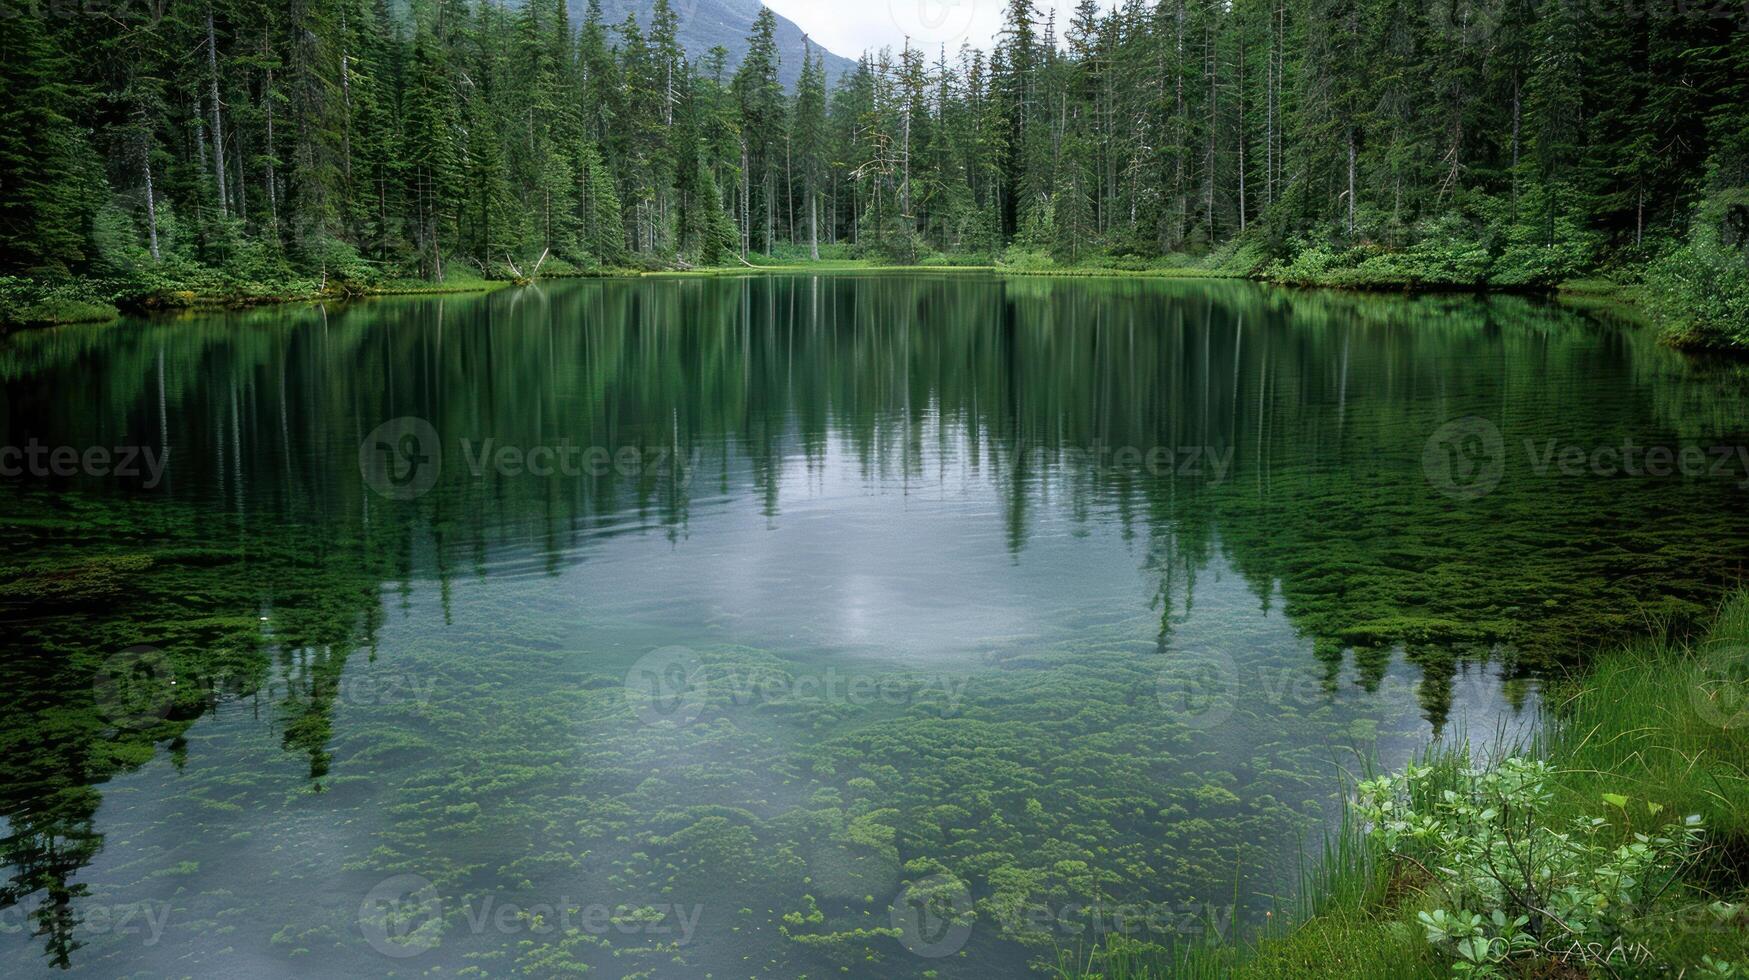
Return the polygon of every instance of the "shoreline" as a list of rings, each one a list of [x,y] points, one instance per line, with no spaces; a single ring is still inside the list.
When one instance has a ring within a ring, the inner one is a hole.
[[[1703,847],[1690,863],[1673,870],[1668,901],[1643,909],[1626,932],[1649,974],[1661,967],[1692,972],[1706,956],[1743,969],[1749,958],[1749,766],[1749,706],[1734,668],[1749,645],[1749,590],[1724,598],[1710,624],[1685,641],[1648,639],[1598,653],[1575,673],[1550,685],[1538,713],[1538,730],[1523,741],[1482,746],[1483,763],[1471,763],[1473,745],[1461,737],[1431,744],[1408,768],[1427,767],[1435,783],[1458,783],[1472,766],[1493,774],[1510,756],[1549,764],[1550,803],[1538,817],[1547,827],[1564,826],[1574,818],[1602,818],[1648,834],[1697,813],[1704,821]],[[1058,966],[1058,980],[1154,980],[1169,977],[1287,980],[1391,975],[1409,980],[1449,978],[1454,958],[1428,941],[1424,915],[1447,905],[1446,882],[1428,877],[1422,864],[1386,854],[1368,835],[1364,819],[1351,810],[1302,865],[1300,893],[1262,934],[1239,938],[1229,931],[1175,948],[1145,947],[1114,939]],[[1544,955],[1513,961],[1532,976],[1593,975],[1563,959],[1568,950],[1545,948]]]
[[[362,289],[267,292],[202,293],[191,290],[169,290],[150,295],[109,300],[94,298],[102,291],[98,280],[76,279],[45,285],[82,292],[82,298],[42,303],[55,308],[37,316],[0,320],[0,333],[79,324],[107,323],[130,316],[153,316],[192,312],[212,312],[301,303],[340,302],[399,296],[483,294],[521,286],[580,279],[620,280],[729,278],[763,275],[798,275],[991,274],[1003,277],[1030,278],[1200,280],[1244,281],[1287,288],[1402,295],[1502,295],[1541,296],[1575,304],[1607,309],[1649,323],[1638,288],[1606,279],[1575,280],[1550,286],[1445,283],[1414,280],[1367,282],[1278,278],[1223,269],[1183,266],[1131,269],[1095,265],[1031,266],[980,263],[887,265],[866,260],[829,260],[660,270],[616,268],[542,276],[524,284],[509,280],[469,280],[435,282],[397,280]],[[1693,350],[1730,351],[1735,348],[1698,345]]]

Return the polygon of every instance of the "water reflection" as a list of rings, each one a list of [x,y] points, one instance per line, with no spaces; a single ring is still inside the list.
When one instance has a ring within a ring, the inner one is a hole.
[[[782,972],[857,960],[867,904],[934,870],[970,877],[985,922],[1027,901],[1203,902],[1245,883],[1240,905],[1266,908],[1299,832],[1324,817],[1341,753],[1401,755],[1453,723],[1484,730],[1521,716],[1538,673],[1653,622],[1680,628],[1739,567],[1748,516],[1737,481],[1537,473],[1520,446],[1727,443],[1744,430],[1740,374],[1686,363],[1635,332],[1523,298],[1399,299],[1268,290],[1252,286],[941,276],[572,283],[484,297],[401,300],[21,334],[0,345],[7,446],[43,447],[45,467],[8,480],[0,586],[10,650],[0,667],[6,910],[29,912],[0,958],[76,965],[89,938],[106,966],[158,962],[146,949],[79,926],[91,907],[177,894],[196,925],[253,918],[241,956],[282,969],[304,955],[340,969],[362,953],[356,900],[389,871],[414,873],[447,896],[564,890],[575,875],[620,903],[685,891],[707,909],[688,950],[645,944],[654,965]],[[719,681],[693,730],[631,726],[619,682],[641,655],[684,647]],[[1486,419],[1504,446],[1497,488],[1460,500],[1428,478],[1427,445],[1452,419]],[[1000,972],[1039,948],[1025,929],[977,928],[947,970]],[[261,840],[345,854],[279,875],[282,899],[260,895]],[[832,670],[901,686],[896,702],[827,692]],[[425,961],[506,948],[454,925]],[[606,953],[562,941],[514,964],[532,972]],[[311,890],[345,872],[362,886],[325,902]],[[897,973],[936,968],[886,941]],[[767,851],[762,876],[724,878]],[[64,445],[82,462],[58,471],[52,452]]]

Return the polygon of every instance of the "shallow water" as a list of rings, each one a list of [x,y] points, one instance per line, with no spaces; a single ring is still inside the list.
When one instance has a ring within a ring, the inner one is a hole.
[[[21,334],[0,341],[6,463],[0,593],[5,619],[0,973],[269,976],[295,972],[550,976],[583,964],[609,976],[1011,975],[1115,931],[1162,945],[1198,936],[1206,920],[1249,929],[1292,897],[1300,848],[1339,812],[1344,774],[1401,761],[1436,737],[1520,735],[1534,723],[1540,679],[1632,634],[1692,625],[1741,570],[1749,521],[1743,373],[1689,361],[1608,319],[1521,298],[1400,298],[1273,290],[1247,284],[1025,279],[946,275],[573,282],[498,294],[271,310]]]

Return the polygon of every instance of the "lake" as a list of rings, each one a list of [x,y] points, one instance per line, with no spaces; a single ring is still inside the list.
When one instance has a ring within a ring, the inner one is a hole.
[[[944,274],[567,281],[500,293],[276,308],[14,334],[0,341],[4,655],[0,660],[0,973],[126,975],[555,975],[585,967],[607,976],[1010,976],[1116,933],[1160,946],[1261,925],[1292,903],[1301,861],[1341,812],[1346,780],[1371,764],[1398,766],[1436,738],[1497,744],[1534,726],[1545,682],[1601,646],[1700,621],[1749,556],[1749,376],[1737,365],[1691,361],[1608,316],[1523,297],[1404,297],[1284,290],[1233,282],[1013,278]]]

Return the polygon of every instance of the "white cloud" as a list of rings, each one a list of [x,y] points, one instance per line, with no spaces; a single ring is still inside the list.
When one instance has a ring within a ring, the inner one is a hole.
[[[932,51],[945,43],[951,53],[966,41],[985,50],[993,46],[1002,27],[1006,0],[763,0],[768,7],[791,20],[829,50],[853,59],[865,51],[887,46],[899,49],[908,35],[912,44]],[[1055,10],[1060,35],[1067,25],[1079,0],[1033,0],[1042,24],[1046,13]],[[1111,10],[1118,0],[1100,0],[1101,9]]]

